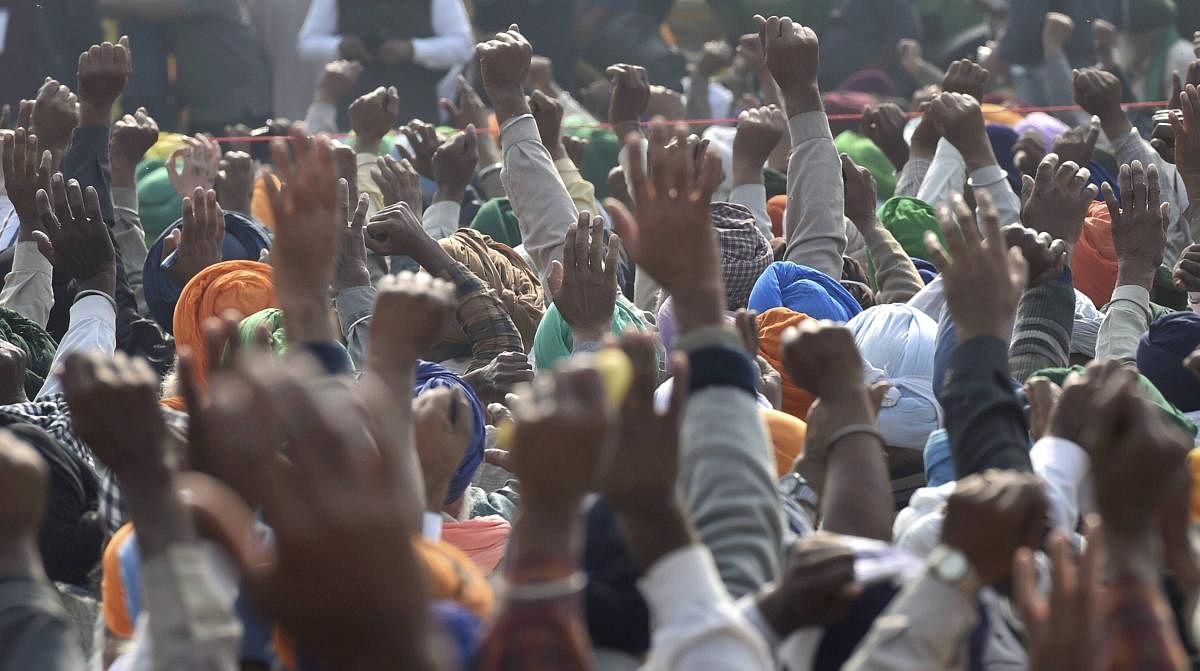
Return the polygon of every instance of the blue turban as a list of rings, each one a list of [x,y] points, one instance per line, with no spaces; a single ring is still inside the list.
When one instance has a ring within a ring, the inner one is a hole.
[[[761,314],[773,308],[784,307],[816,319],[824,319],[840,322],[848,321],[863,310],[855,298],[835,279],[812,268],[785,261],[772,263],[754,284],[747,306]]]
[[[1200,410],[1200,379],[1184,367],[1183,360],[1200,345],[1200,315],[1190,312],[1171,312],[1154,321],[1139,341],[1136,360],[1139,371],[1161,392],[1163,396],[1181,411],[1190,412]]]
[[[473,424],[471,428],[470,440],[466,453],[452,477],[449,485],[446,504],[461,498],[484,457],[486,423],[483,405],[473,389],[460,378],[447,369],[435,363],[424,361],[418,361],[415,379],[414,397],[433,389],[442,388],[461,389],[471,408]]]
[[[944,429],[939,429],[929,434],[924,449],[923,457],[927,487],[935,487],[956,480],[955,469],[950,448],[948,431]]]
[[[927,285],[931,283],[939,274],[938,269],[930,262],[920,258],[915,257],[911,257],[911,260],[923,282]]]
[[[1089,163],[1087,167],[1090,173],[1089,184],[1094,184],[1100,189],[1102,184],[1107,182],[1111,187],[1118,202],[1120,202],[1121,196],[1120,188],[1117,178],[1110,173],[1101,163],[1094,160]],[[1103,202],[1104,198],[1102,190],[1099,190],[1095,199],[1097,201]]]
[[[154,320],[168,332],[172,332],[174,309],[183,288],[176,283],[161,264],[165,239],[183,223],[180,218],[163,231],[149,248],[143,270],[143,282],[146,303]],[[270,248],[271,240],[267,229],[244,215],[234,212],[224,212],[225,232],[221,261],[240,260],[258,261],[262,251]]]

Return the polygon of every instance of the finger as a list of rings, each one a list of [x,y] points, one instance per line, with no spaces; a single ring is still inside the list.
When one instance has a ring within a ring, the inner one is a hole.
[[[1101,190],[1111,221],[1116,222],[1121,221],[1121,207],[1112,188],[1108,182],[1104,182],[1101,186]]]
[[[608,245],[608,251],[604,270],[608,286],[614,286],[617,282],[617,275],[620,262],[621,242],[620,236],[614,233],[609,236]]]
[[[548,279],[548,285],[551,295],[551,300],[558,295],[561,290],[564,278],[564,268],[563,263],[553,259]]]
[[[1101,122],[1098,116],[1093,115],[1086,135],[1084,144],[1086,152],[1085,156],[1089,159],[1094,153],[1094,149],[1099,137],[1101,126]]]
[[[592,273],[598,274],[603,272],[604,234],[603,221],[599,216],[591,219],[590,237],[588,253],[588,266]]]
[[[579,248],[577,242],[579,235],[579,227],[582,222],[569,225],[564,241],[563,256],[563,264],[564,268],[569,267],[574,272],[578,266],[579,258]]]

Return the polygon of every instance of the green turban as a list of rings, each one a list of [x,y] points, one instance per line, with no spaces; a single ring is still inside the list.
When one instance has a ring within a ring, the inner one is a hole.
[[[256,333],[261,329],[265,329],[269,336],[268,343],[272,351],[278,354],[286,353],[287,343],[285,334],[282,309],[276,308],[266,308],[242,319],[239,325],[239,335],[242,343],[248,345],[254,343],[256,339]]]
[[[621,145],[617,137],[611,130],[603,129],[592,129],[587,136],[589,142],[582,155],[580,170],[582,177],[593,185],[597,201],[601,202],[610,195],[608,184],[608,173],[619,164],[619,153]]]
[[[896,196],[888,200],[880,209],[878,215],[880,223],[892,234],[908,256],[925,259],[928,255],[924,241],[925,232],[930,231],[935,233],[941,243],[945,245],[938,219],[931,205],[922,200],[905,196]]]
[[[182,200],[177,193],[169,178],[165,162],[161,160],[147,159],[138,165],[135,175],[140,221],[144,231],[148,246],[152,246],[163,231],[180,218]]]
[[[532,348],[537,370],[550,370],[558,362],[572,355],[574,345],[571,328],[562,317],[556,306],[552,303],[545,312],[536,332]],[[639,310],[625,299],[619,296],[616,303],[611,323],[611,333],[618,336],[630,328],[645,332],[652,331],[641,315]]]
[[[896,184],[895,168],[882,150],[871,140],[853,131],[844,131],[834,140],[835,146],[840,153],[846,153],[858,165],[867,169],[875,179],[878,199],[885,200],[893,196]]]
[[[1143,33],[1174,24],[1176,20],[1177,10],[1174,0],[1129,0],[1128,7],[1128,24],[1125,32],[1132,33]],[[1175,39],[1176,35],[1172,34],[1171,39]]]
[[[1151,381],[1139,373],[1138,376],[1139,388],[1149,401],[1160,408],[1166,415],[1189,435],[1195,437],[1197,430],[1195,424],[1190,420],[1177,408],[1165,398]],[[1081,366],[1076,366],[1069,368],[1050,368],[1037,371],[1032,375],[1047,378],[1061,386],[1070,373],[1083,373],[1085,369]]]
[[[23,317],[14,311],[0,307],[0,338],[22,350],[27,356],[24,386],[28,398],[33,399],[41,389],[50,370],[57,348],[57,343],[47,332],[34,322]]]
[[[522,237],[517,218],[513,210],[510,200],[506,197],[489,199],[481,206],[471,223],[470,228],[477,230],[496,241],[514,248],[522,244]]]

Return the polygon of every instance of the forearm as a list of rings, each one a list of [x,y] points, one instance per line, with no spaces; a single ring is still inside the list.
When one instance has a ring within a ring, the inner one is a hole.
[[[73,352],[93,350],[110,357],[115,351],[116,345],[115,327],[116,323],[115,301],[109,296],[93,295],[78,297],[70,310],[69,328],[58,346],[50,370],[55,372],[50,375],[37,395],[38,398],[62,391],[62,384],[58,374],[66,357]]]
[[[456,315],[458,322],[466,335],[472,352],[472,358],[466,372],[473,371],[488,365],[502,352],[524,352],[524,345],[521,336],[497,294],[462,264],[451,259],[449,263],[443,266],[438,275],[454,284],[458,295],[459,305]]]
[[[23,241],[15,243],[12,268],[4,279],[3,288],[0,292],[0,306],[11,310],[37,324],[42,328],[46,327],[54,300],[52,281],[53,267],[38,249],[36,242]]]
[[[1014,379],[1022,383],[1038,370],[1068,366],[1074,315],[1075,297],[1069,267],[1058,277],[1025,292],[1018,307],[1012,339],[1009,348],[1009,363]]]
[[[521,229],[523,244],[534,264],[534,269],[542,279],[548,277],[551,260],[561,260],[562,250],[567,228],[577,220],[577,211],[548,151],[541,143],[536,124],[527,111],[518,117],[501,115],[501,103],[497,102],[497,117],[505,119],[501,126],[501,139],[503,151],[503,166],[502,179]]]
[[[766,190],[762,182],[762,172],[761,168],[757,171],[759,177],[757,182],[750,181],[739,184],[735,178],[735,184],[728,197],[729,202],[745,206],[751,212],[758,227],[769,240],[772,236],[771,223],[767,208]]]
[[[1030,450],[1033,471],[1042,479],[1049,504],[1049,515],[1053,528],[1065,534],[1073,534],[1077,528],[1081,512],[1080,493],[1089,476],[1090,460],[1086,451],[1079,445],[1069,440],[1057,437],[1047,436],[1037,441]]]
[[[339,292],[335,300],[335,306],[343,338],[355,369],[360,371],[365,367],[369,341],[369,327],[377,290],[372,286],[361,286],[349,287]]]
[[[286,338],[290,348],[297,350],[307,343],[322,343],[335,342],[337,338],[328,306],[322,290],[311,286],[311,278],[288,278],[280,271],[282,264],[276,266],[275,277],[276,293],[284,317]]]
[[[498,198],[506,195],[505,189],[501,176],[501,171],[493,169],[484,174],[480,171],[502,163],[502,156],[497,137],[488,132],[479,135],[477,145],[479,157],[477,165],[477,184],[486,199]]]
[[[1127,362],[1135,362],[1139,339],[1149,328],[1151,317],[1148,285],[1119,284],[1115,290],[1098,332],[1096,347],[1096,359],[1101,360],[1115,358]]]
[[[218,567],[212,564],[211,556],[205,545],[194,540],[176,541],[157,556],[144,558],[142,583],[145,587],[146,611],[150,613],[147,633],[152,642],[154,669],[186,668],[231,671],[237,669],[242,630],[234,608],[234,595],[227,592],[213,579]],[[137,530],[139,545],[143,545],[144,531],[140,521]]]
[[[114,214],[113,234],[120,254],[128,283],[135,296],[140,314],[148,314],[148,309],[145,301],[142,276],[145,262],[148,252],[138,210],[138,197],[135,189],[116,186],[116,173],[114,169],[114,186],[113,190]]]
[[[304,121],[307,131],[311,133],[325,133],[336,134],[338,130],[336,101],[330,101],[314,100],[308,107]]]
[[[864,227],[863,236],[867,244],[870,255],[875,267],[877,291],[876,297],[879,304],[906,303],[924,287],[924,283],[912,262],[890,232],[879,223],[877,219],[873,219],[872,224],[868,227]]]
[[[827,118],[819,109],[792,116],[789,125],[793,145],[788,170],[788,186],[789,206],[786,213],[785,234],[787,238],[786,259],[821,271],[832,277],[841,277],[842,257],[846,244],[843,216],[844,198],[840,159],[832,139]]]
[[[710,119],[714,117],[709,98],[710,82],[708,76],[691,75],[686,93],[685,110],[685,117],[689,119]]]
[[[1006,178],[1006,174],[996,163],[993,156],[990,163],[982,167],[969,171],[970,183],[978,201],[978,194],[986,191],[990,197],[995,208],[998,220],[1001,226],[1020,222],[1020,197],[1013,190]],[[983,221],[981,208],[976,206],[976,216],[982,231]],[[992,156],[989,148],[988,156]]]
[[[949,435],[956,475],[960,478],[992,468],[1029,472],[1031,468],[1028,452],[1028,428],[1024,414],[1012,389],[1007,360],[1007,343],[992,337],[980,336],[958,344],[953,354],[946,382],[938,397],[945,413],[945,425]]]
[[[1101,625],[1097,634],[1097,659],[1103,660],[1098,668],[1107,671],[1132,671],[1136,669],[1189,669],[1187,657],[1179,638],[1174,615],[1160,587],[1161,580],[1151,548],[1154,539],[1145,536],[1129,538],[1106,531],[1105,543],[1109,576],[1108,587],[1101,601]]]
[[[931,161],[928,159],[916,157],[910,152],[909,159],[899,173],[895,190],[895,196],[917,197],[923,182],[931,166]]]
[[[950,192],[961,190],[966,178],[966,167],[961,153],[949,142],[943,139],[938,142],[933,159],[929,164],[928,169],[916,196],[936,208],[948,204]]]

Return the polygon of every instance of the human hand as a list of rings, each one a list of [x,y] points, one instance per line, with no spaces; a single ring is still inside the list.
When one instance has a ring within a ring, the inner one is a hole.
[[[1,150],[4,187],[20,223],[20,240],[25,241],[34,240],[33,231],[37,230],[40,222],[36,202],[36,194],[39,189],[48,190],[50,186],[51,158],[49,150],[39,153],[39,142],[37,136],[27,132],[25,128],[19,126],[14,133],[3,135]]]
[[[1091,171],[1072,161],[1060,162],[1058,154],[1052,153],[1045,156],[1038,166],[1036,177],[1022,175],[1022,184],[1020,220],[1022,224],[1038,232],[1047,233],[1050,237],[1063,241],[1072,248],[1079,238],[1089,205],[1093,202],[1098,191],[1096,186],[1088,183]]]
[[[175,150],[168,159],[166,165],[169,178],[179,197],[189,197],[197,188],[208,190],[214,186],[218,174],[221,155],[219,144],[204,134],[197,134],[193,137],[185,138],[186,146]],[[179,164],[181,159],[183,164],[181,170]]]
[[[1097,61],[1103,68],[1114,64],[1113,51],[1116,45],[1118,37],[1118,30],[1114,24],[1099,18],[1095,18],[1091,21],[1093,33],[1093,45],[1097,55]]]
[[[885,102],[877,106],[873,105],[864,109],[860,128],[860,132],[877,145],[885,154],[896,170],[901,170],[909,158],[909,147],[903,135],[908,119],[903,110],[896,103]]]
[[[911,75],[915,75],[920,69],[921,64],[923,60],[923,49],[919,41],[915,39],[902,39],[897,44],[897,57],[901,66]]]
[[[1048,57],[1061,53],[1069,40],[1075,28],[1075,24],[1071,17],[1065,14],[1057,12],[1046,13],[1043,27],[1042,40],[1044,52]]]
[[[381,86],[372,91],[359,97],[350,104],[349,113],[351,125],[356,137],[356,150],[360,152],[377,153],[381,139],[394,128],[399,118],[399,96],[395,86],[385,88]]]
[[[424,485],[426,511],[441,513],[446,504],[450,482],[467,449],[470,445],[473,419],[468,400],[460,387],[440,387],[425,391],[412,400],[412,407],[415,445]]]
[[[565,156],[565,149],[562,145],[560,140],[563,115],[563,108],[557,99],[548,96],[541,92],[534,90],[529,99],[529,105],[538,128],[542,144],[553,158],[557,159]]]
[[[1013,164],[1021,174],[1032,176],[1036,173],[1039,164],[1047,153],[1041,133],[1036,129],[1028,129],[1019,136],[1013,147]]]
[[[155,120],[149,116],[144,108],[138,108],[133,115],[127,114],[114,123],[110,136],[110,157],[115,170],[118,166],[132,171],[142,159],[147,151],[156,144],[159,138],[159,129]]]
[[[531,58],[529,74],[526,81],[526,88],[539,91],[549,96],[555,97],[558,87],[553,74],[553,62],[549,57],[534,54]]]
[[[1175,267],[1173,274],[1173,280],[1176,287],[1189,292],[1200,292],[1200,244],[1193,244],[1184,249]]]
[[[489,127],[489,112],[479,95],[463,76],[459,75],[457,80],[458,86],[457,105],[453,102],[444,98],[440,100],[440,105],[447,113],[450,119],[450,125],[456,128],[463,129],[472,124],[477,129],[485,129]]]
[[[844,189],[844,213],[860,232],[873,228],[877,224],[876,205],[876,187],[874,179],[868,169],[856,165],[848,154],[842,153],[840,157]]]
[[[787,132],[787,119],[783,111],[773,104],[743,111],[738,117],[733,147],[734,184],[755,183],[761,181],[763,167],[768,158]]]
[[[1040,478],[1031,473],[990,470],[961,479],[947,501],[941,537],[942,542],[959,550],[966,555],[984,585],[993,585],[1008,577],[1012,570],[1014,553],[1021,547],[1038,548],[1047,530],[1047,502]]]
[[[1110,185],[1104,183],[1102,190],[1112,222],[1112,235],[1118,262],[1118,285],[1135,284],[1150,288],[1157,269],[1162,263],[1169,217],[1170,203],[1161,201],[1158,168],[1152,162],[1147,169],[1136,159],[1131,165],[1121,165],[1118,179],[1122,197],[1119,203]]]
[[[384,256],[407,255],[419,255],[419,248],[423,245],[433,242],[412,210],[406,203],[400,202],[379,211],[371,217],[365,229],[367,249]]]
[[[819,44],[817,34],[810,28],[794,23],[790,17],[775,17],[765,18],[760,15],[754,15],[767,67],[783,93],[785,109],[789,117],[807,111],[823,109],[817,82],[819,67]]]
[[[389,155],[382,155],[377,160],[376,167],[371,169],[370,175],[382,193],[384,206],[389,207],[400,202],[407,203],[416,213],[424,209],[420,186],[420,177],[410,162],[406,159],[397,160]]]
[[[57,158],[67,150],[73,132],[80,122],[80,114],[77,96],[66,86],[48,77],[38,90],[33,110],[31,133],[36,133],[43,148],[51,150]]]
[[[910,156],[924,158],[930,161],[934,157],[937,145],[941,137],[940,131],[928,114],[924,114],[914,130],[913,134],[910,139]]]
[[[1185,84],[1190,84],[1200,86],[1200,55],[1189,64],[1186,74],[1186,79],[1181,78],[1179,71],[1172,71],[1172,95],[1168,103],[1168,108],[1173,109],[1179,109],[1182,95]]]
[[[1170,123],[1174,136],[1174,163],[1185,184],[1188,193],[1200,195],[1200,89],[1195,85],[1189,83],[1180,98],[1180,111],[1169,114]]]
[[[806,320],[797,328],[788,329],[783,338],[783,359],[788,373],[795,384],[819,399],[835,399],[862,393],[866,390],[861,356],[850,331],[846,328],[815,320]]]
[[[339,43],[338,52],[340,59],[351,61],[357,61],[361,63],[367,63],[371,61],[371,56],[363,40],[358,35],[343,35]]]
[[[225,209],[247,214],[251,211],[255,180],[255,170],[253,161],[248,153],[237,151],[231,151],[225,153],[219,164],[219,169],[215,183],[216,196]]]
[[[82,115],[93,123],[107,126],[111,119],[112,107],[123,91],[132,72],[132,67],[128,37],[123,35],[116,44],[108,42],[92,46],[79,56],[77,74],[79,98]]]
[[[353,213],[350,212],[350,196],[349,185],[345,179],[338,179],[338,197],[340,216],[335,222],[335,226],[342,222],[339,228],[338,254],[335,262],[333,284],[334,291],[339,293],[348,288],[356,286],[369,286],[371,282],[369,270],[367,266],[364,227],[370,202],[369,196],[365,193],[358,194]]]
[[[414,50],[413,41],[406,39],[393,38],[385,41],[379,48],[377,52],[377,56],[380,61],[387,65],[397,65],[411,61],[414,55]]]
[[[995,208],[984,190],[977,194],[986,236],[981,236],[974,215],[957,193],[953,195],[953,220],[947,207],[939,212],[942,233],[950,250],[948,254],[932,231],[926,233],[925,242],[933,263],[940,270],[945,282],[945,295],[960,343],[982,336],[994,337],[1006,343],[1010,340],[1012,321],[1019,301],[1026,287],[1028,266],[1019,250],[1005,248]],[[988,291],[979,291],[977,287],[989,287]]]
[[[968,172],[972,172],[980,167],[996,163],[995,157],[986,133],[985,122],[979,102],[969,94],[945,92],[933,99],[927,106],[926,117],[934,123],[941,135],[962,153]]]
[[[571,326],[577,343],[600,341],[610,332],[617,293],[617,269],[619,264],[621,241],[616,235],[610,236],[607,257],[603,254],[604,234],[603,220],[585,211],[579,214],[578,223],[567,229],[562,262],[552,261],[549,279],[549,287],[554,303],[565,322]]]
[[[609,121],[620,140],[624,141],[626,135],[632,132],[639,132],[641,118],[645,112],[650,100],[650,86],[645,69],[638,65],[616,64],[606,68],[606,74],[611,81],[612,91],[609,106]]]
[[[158,401],[159,381],[143,358],[130,358],[119,350],[111,357],[96,351],[72,353],[64,361],[62,376],[64,395],[70,408],[72,424],[76,433],[105,465],[116,474],[123,488],[154,485],[169,471],[165,442],[166,426]]]
[[[724,39],[705,42],[692,68],[694,74],[699,77],[710,78],[730,64],[733,56],[733,51],[728,43]]]
[[[515,386],[521,383],[533,381],[534,373],[533,368],[524,352],[502,352],[484,367],[463,375],[463,380],[471,385],[484,403],[502,403]]]
[[[1173,165],[1175,164],[1175,135],[1171,120],[1174,110],[1164,109],[1155,111],[1152,117],[1152,127],[1150,143],[1162,160]]]
[[[1035,442],[1048,434],[1050,429],[1051,420],[1055,415],[1056,407],[1063,392],[1062,388],[1047,378],[1039,376],[1035,376],[1026,381],[1023,387],[1030,404],[1030,436]]]
[[[532,47],[528,40],[521,34],[517,24],[512,24],[508,31],[498,33],[493,39],[476,44],[476,53],[480,63],[480,74],[486,91],[495,104],[500,100],[516,97],[523,97],[522,88],[530,69],[532,54]]]
[[[988,70],[976,63],[967,59],[961,59],[951,63],[943,79],[942,88],[943,93],[959,93],[972,97],[977,104],[982,102],[985,87],[990,76]]]
[[[445,323],[452,318],[458,303],[453,285],[423,272],[415,273],[407,272],[386,276],[379,284],[374,313],[370,329],[372,342],[368,365],[375,370],[391,370],[400,365],[411,366],[416,358],[428,350],[442,338]]]
[[[650,94],[644,114],[648,117],[660,116],[669,121],[683,119],[686,115],[686,104],[682,94],[672,89],[652,83],[649,88]]]
[[[24,350],[8,341],[0,340],[0,403],[7,405],[28,402],[28,398],[24,385],[24,380],[27,369],[28,356]]]
[[[191,278],[206,268],[222,261],[225,230],[223,210],[217,201],[215,191],[197,188],[192,195],[184,198],[181,206],[182,216],[181,226],[170,234],[169,241],[175,250],[175,259],[168,271],[169,276],[181,287],[185,286]]]
[[[414,119],[405,126],[400,128],[400,133],[407,142],[407,146],[397,143],[397,147],[403,158],[407,159],[419,175],[434,180],[432,162],[434,154],[441,144],[434,126],[423,121]]]
[[[0,547],[13,552],[22,546],[29,550],[30,560],[37,556],[38,538],[47,499],[49,474],[47,465],[35,449],[5,429],[0,434]],[[23,567],[29,575],[42,575],[44,570],[39,561],[36,565],[32,564]]]
[[[1102,589],[1104,548],[1102,535],[1093,529],[1088,532],[1082,555],[1077,565],[1069,541],[1059,532],[1052,533],[1048,541],[1051,564],[1051,585],[1049,599],[1043,596],[1039,584],[1039,570],[1031,548],[1019,548],[1014,556],[1013,575],[1014,595],[1028,639],[1029,668],[1033,671],[1066,668],[1090,671],[1095,668],[1096,654],[1094,644],[1095,634],[1099,625],[1097,612]]]
[[[327,63],[323,69],[316,88],[316,100],[329,104],[337,104],[343,97],[347,95],[361,77],[364,67],[359,60],[338,59]]]
[[[1025,227],[1019,224],[1012,224],[1002,228],[1001,232],[1005,248],[1015,248],[1019,249],[1028,266],[1027,277],[1027,288],[1034,288],[1061,275],[1066,262],[1069,249],[1067,243],[1060,239],[1054,239],[1050,234]]]
[[[1072,373],[1065,379],[1047,426],[1047,435],[1070,441],[1086,450],[1087,446],[1083,442],[1083,435],[1086,427],[1091,421],[1090,406],[1097,394],[1114,380],[1120,381],[1134,377],[1131,369],[1124,368],[1117,359],[1108,359],[1103,361],[1093,360],[1088,364],[1083,373]]]
[[[1099,117],[1093,116],[1089,128],[1072,128],[1065,132],[1056,139],[1053,145],[1052,152],[1058,155],[1062,162],[1073,162],[1079,166],[1085,167],[1090,163],[1101,128]]]
[[[56,267],[74,280],[78,290],[98,290],[111,297],[115,297],[116,266],[113,243],[101,213],[99,198],[95,189],[89,186],[84,193],[75,179],[65,182],[61,173],[55,173],[51,179],[51,190],[39,189],[36,197],[41,229],[32,233],[38,239],[39,249],[50,252],[49,259]]]
[[[757,75],[769,74],[766,64],[763,42],[757,32],[740,35],[736,53],[741,59],[747,69]]]
[[[1124,118],[1124,112],[1121,107],[1121,84],[1119,79],[1111,73],[1097,67],[1073,70],[1074,94],[1075,102],[1086,112],[1101,119],[1102,125],[1118,117]]]
[[[840,542],[836,534],[821,533],[797,539],[791,547],[786,573],[773,589],[760,593],[755,599],[764,618],[782,640],[801,628],[826,626],[839,622],[845,615],[853,601],[861,594],[863,586],[855,582],[854,566],[856,557],[854,550]]]
[[[434,178],[437,184],[437,193],[435,200],[448,200],[460,203],[473,177],[478,161],[477,135],[474,127],[469,125],[464,131],[460,131],[443,143],[435,152],[431,161]]]
[[[581,168],[584,154],[589,143],[589,139],[564,135],[559,138],[567,155],[575,165],[577,169]]]

